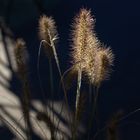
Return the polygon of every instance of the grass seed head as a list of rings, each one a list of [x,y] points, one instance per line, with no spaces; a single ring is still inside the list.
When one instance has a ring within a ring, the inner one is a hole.
[[[48,17],[44,15],[41,17],[40,16],[39,23],[39,36],[41,40],[44,40],[43,45],[44,46],[46,55],[50,58],[53,56],[52,43],[55,44],[57,39],[58,39],[58,34],[56,28],[55,22],[53,18],[52,17]]]

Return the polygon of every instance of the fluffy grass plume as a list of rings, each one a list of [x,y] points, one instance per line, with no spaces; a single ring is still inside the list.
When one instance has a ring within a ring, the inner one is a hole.
[[[57,32],[55,22],[53,18],[52,17],[48,17],[44,15],[41,17],[40,16],[39,23],[39,37],[43,42],[44,40],[43,45],[45,49],[45,52],[49,58],[53,57],[53,54],[52,43],[55,44],[58,37],[58,33]]]
[[[15,50],[16,64],[17,62],[18,75],[21,80],[23,80],[25,76],[27,73],[27,68],[25,62],[25,58],[24,54],[26,47],[25,42],[21,39],[17,39],[16,44]]]
[[[73,64],[74,64],[78,63],[76,69],[80,69],[78,67],[80,66],[81,69],[85,67],[84,59],[87,54],[86,51],[86,49],[96,46],[97,40],[92,36],[94,36],[94,32],[93,31],[95,23],[95,19],[91,16],[91,14],[90,10],[83,9],[82,8],[75,18],[74,20],[72,32],[72,56]]]
[[[95,74],[95,80],[94,82],[96,86],[100,86],[101,82],[104,80],[108,79],[109,77],[109,75],[111,71],[111,67],[113,64],[114,55],[113,54],[111,49],[109,48],[100,48],[97,54],[96,58],[96,62],[95,69],[96,69]]]
[[[107,48],[103,47],[99,47],[97,50],[95,55],[92,54],[94,51],[95,50],[91,51],[90,55],[87,55],[85,72],[88,78],[90,83],[94,84],[96,86],[100,86],[101,82],[109,78],[109,75],[111,71],[111,67],[113,64],[114,56],[111,49],[109,47]]]
[[[79,106],[78,106],[80,103],[80,93],[82,77],[82,73],[85,67],[86,67],[86,63],[85,62],[89,51],[88,49],[93,48],[97,48],[94,46],[96,46],[98,41],[94,38],[95,35],[93,31],[95,22],[94,18],[91,15],[91,14],[90,10],[85,9],[81,9],[80,11],[74,19],[73,27],[72,32],[72,58],[75,71],[76,70],[78,74],[77,81],[77,91],[76,98],[75,109],[76,107],[75,114],[75,125],[77,125],[77,119],[79,115]],[[75,130],[72,135],[72,139],[75,140],[76,138],[76,130]],[[77,126],[74,127],[77,128]]]

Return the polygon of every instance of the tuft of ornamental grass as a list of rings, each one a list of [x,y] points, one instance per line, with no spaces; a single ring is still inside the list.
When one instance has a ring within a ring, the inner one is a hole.
[[[94,120],[96,113],[99,89],[103,81],[109,78],[111,72],[112,64],[113,66],[114,55],[110,47],[106,47],[97,37],[95,30],[95,19],[92,15],[90,10],[82,8],[79,12],[74,18],[72,25],[71,39],[72,41],[71,46],[71,50],[72,66],[66,72],[62,73],[58,56],[56,49],[58,38],[58,34],[56,24],[54,19],[45,15],[41,16],[39,20],[39,30],[38,35],[39,33],[40,44],[38,54],[38,59],[37,66],[39,81],[41,86],[41,79],[39,73],[39,67],[41,48],[43,47],[45,53],[49,61],[49,67],[50,73],[49,71],[50,82],[51,96],[54,97],[54,78],[55,76],[53,71],[52,64],[53,63],[52,59],[54,59],[60,76],[60,84],[61,82],[67,108],[69,109],[69,105],[67,97],[67,88],[71,84],[73,79],[77,81],[76,90],[76,95],[74,115],[73,121],[72,123],[70,111],[69,114],[69,123],[71,131],[71,139],[74,140],[78,139],[77,132],[78,134],[78,127],[80,123],[84,110],[85,106],[84,100],[85,100],[82,94],[82,85],[83,87],[82,81],[86,80],[89,87],[89,95],[96,95],[90,97],[94,97],[92,105],[92,110],[89,117],[87,137],[87,140],[90,139],[92,129]],[[22,103],[23,116],[25,121],[26,127],[26,134],[27,140],[32,140],[32,129],[30,121],[31,118],[30,113],[30,98],[31,92],[30,94],[28,75],[28,69],[24,57],[24,52],[26,48],[26,44],[21,38],[16,41],[15,53],[18,70],[18,74],[23,86]],[[55,140],[56,138],[57,132],[59,128],[59,121],[55,127],[54,118],[54,114],[49,114],[46,111],[37,113],[37,119],[44,121],[49,128],[51,133],[51,140]],[[66,87],[63,79],[65,74],[70,71],[69,76],[66,81],[69,82]],[[60,115],[62,114],[64,104],[62,104]],[[51,107],[53,110],[54,105],[52,101]],[[45,94],[42,88],[41,88],[43,94]],[[107,134],[111,136],[111,132]]]

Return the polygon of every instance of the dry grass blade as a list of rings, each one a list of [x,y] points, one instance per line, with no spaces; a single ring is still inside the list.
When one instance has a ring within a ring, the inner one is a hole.
[[[0,115],[0,117],[1,121],[2,121],[8,125],[20,136],[21,136],[22,139],[25,140],[27,139],[25,138],[24,137],[14,126],[3,117]]]
[[[43,121],[44,121],[49,128],[51,133],[51,140],[55,140],[55,128],[54,124],[51,119],[47,114],[42,112],[38,112],[37,117],[38,120]]]

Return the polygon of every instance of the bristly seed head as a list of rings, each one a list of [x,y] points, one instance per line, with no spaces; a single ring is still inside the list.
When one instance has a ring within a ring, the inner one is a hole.
[[[58,39],[58,34],[56,28],[55,22],[53,18],[52,17],[48,17],[44,15],[41,17],[40,16],[39,23],[39,36],[41,40],[45,40],[45,42],[43,42],[43,45],[45,49],[45,51],[48,57],[51,58],[53,56],[52,43],[55,44],[57,39]]]
[[[95,20],[91,15],[91,14],[90,10],[82,9],[81,9],[79,13],[74,20],[72,34],[72,53],[73,63],[75,66],[75,70],[78,71],[78,69],[81,69],[85,76],[88,77],[88,81],[94,85],[96,86],[100,86],[101,82],[109,77],[110,71],[111,71],[111,67],[113,63],[113,59],[114,57],[112,52],[110,48],[107,48],[103,47],[103,45],[98,39],[96,35],[96,33],[94,29],[95,25]]]
[[[22,80],[25,75],[26,75],[27,71],[27,67],[25,61],[25,55],[24,57],[25,53],[26,46],[24,40],[20,39],[17,39],[16,44],[15,51],[15,55],[18,71],[19,76]]]
[[[94,32],[93,31],[94,26],[95,22],[95,21],[91,15],[91,14],[90,10],[82,9],[81,9],[78,15],[75,17],[73,25],[72,36],[72,54],[73,64],[77,64],[75,68],[78,70],[79,68],[82,69],[85,67],[85,63],[84,63],[86,55],[88,55],[87,52],[88,51],[89,53],[89,49],[93,47],[96,48],[98,45],[98,41]]]
[[[94,83],[94,85],[99,87],[102,81],[103,81],[109,78],[109,75],[111,71],[111,67],[113,64],[114,55],[113,54],[110,48],[100,47],[96,55],[95,60],[95,76],[94,80],[90,80]],[[92,79],[92,77],[90,78]]]

